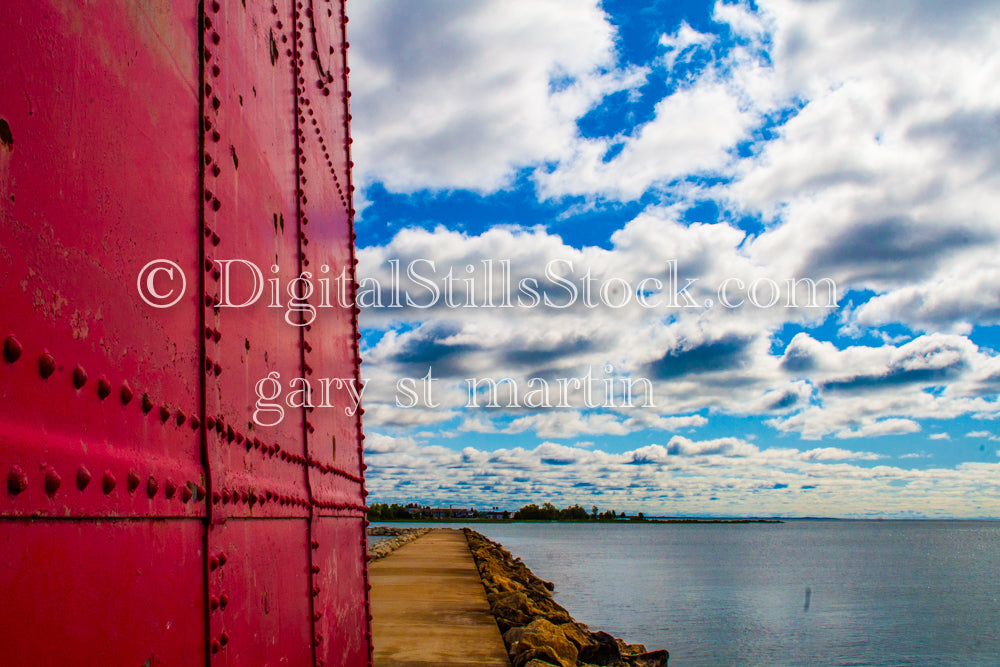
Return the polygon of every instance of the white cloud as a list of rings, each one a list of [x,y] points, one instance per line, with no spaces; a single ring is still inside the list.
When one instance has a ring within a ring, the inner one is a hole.
[[[667,69],[672,69],[678,59],[684,60],[689,59],[692,53],[699,47],[706,47],[712,44],[716,39],[715,35],[694,30],[686,21],[682,21],[675,33],[660,35],[659,44],[665,51],[664,59]]]
[[[931,440],[949,440],[951,439],[949,434],[944,432],[939,433],[934,433],[929,435],[928,438]]]
[[[484,451],[469,447],[461,451],[399,442],[395,451],[385,447],[369,456],[368,486],[376,500],[411,500],[432,502],[436,499],[462,497],[472,504],[500,505],[512,510],[528,502],[552,501],[560,507],[577,502],[621,509],[672,514],[824,515],[829,516],[904,515],[918,505],[931,516],[989,516],[999,498],[995,480],[1000,464],[966,463],[953,468],[907,469],[886,465],[857,464],[880,458],[877,454],[829,448],[801,451],[797,449],[759,448],[735,437],[701,441],[675,436],[665,446],[652,444],[619,454],[544,441],[532,450],[519,447]]]
[[[653,187],[687,175],[719,171],[730,162],[730,149],[742,138],[757,119],[756,113],[742,106],[737,94],[719,81],[705,80],[663,98],[655,107],[655,117],[631,136],[580,140],[573,155],[552,171],[539,170],[535,176],[541,195],[545,197],[585,194],[599,194],[613,199],[634,200]],[[605,162],[606,153],[617,143],[623,144],[621,152]]]
[[[910,419],[896,419],[887,419],[879,421],[872,421],[856,429],[851,430],[845,429],[836,433],[836,437],[842,439],[904,434],[917,432],[921,430],[920,424]]]
[[[368,0],[350,6],[353,128],[357,173],[363,185],[377,179],[392,191],[465,188],[489,193],[505,186],[518,168],[566,156],[577,135],[575,120],[611,91],[634,87],[643,81],[643,71],[615,71],[614,31],[596,0],[534,0],[513,5],[504,0],[461,3],[429,0],[402,3],[385,0]]]

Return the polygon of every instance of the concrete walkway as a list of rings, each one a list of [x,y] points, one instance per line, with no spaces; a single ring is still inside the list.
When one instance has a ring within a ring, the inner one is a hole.
[[[437,529],[405,545],[384,558],[369,565],[373,622],[374,667],[486,666],[506,667],[510,665],[499,630],[490,612],[483,586],[462,531],[454,529]]]

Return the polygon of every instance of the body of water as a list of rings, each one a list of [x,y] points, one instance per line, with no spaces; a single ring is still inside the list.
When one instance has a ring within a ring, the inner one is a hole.
[[[1000,522],[951,521],[798,521],[775,524],[615,524],[477,523],[469,525],[521,557],[537,575],[556,584],[556,599],[579,621],[632,642],[670,650],[672,667],[739,665],[1000,665]]]

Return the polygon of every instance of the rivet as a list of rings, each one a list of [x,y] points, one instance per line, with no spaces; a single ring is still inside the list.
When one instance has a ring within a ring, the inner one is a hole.
[[[27,489],[28,481],[27,474],[18,464],[14,464],[9,471],[7,482],[7,487],[10,494],[15,496],[23,492]]]
[[[220,608],[224,610],[228,604],[229,600],[227,595],[223,594],[219,596],[219,602]]]
[[[169,479],[167,479],[165,485],[165,497],[169,500],[173,497],[177,489],[177,485]]]
[[[313,598],[318,596],[320,592],[320,588],[315,586],[312,590],[312,594]]]
[[[110,384],[106,378],[102,376],[98,381],[97,390],[98,397],[102,400],[106,399],[110,395],[111,389]]]
[[[210,599],[210,609],[211,611],[215,611],[219,606],[219,601],[217,597],[213,596]]]
[[[120,398],[123,405],[127,405],[131,401],[133,397],[133,393],[131,389],[127,383],[123,383],[120,392]]]
[[[218,569],[219,565],[218,557],[212,556],[209,559],[209,566],[211,571]]]
[[[190,501],[193,494],[191,489],[186,485],[181,489],[181,496],[182,502],[186,503]]]
[[[226,555],[222,552],[220,552],[218,557],[218,561],[220,566],[224,566],[228,560]]]
[[[218,653],[221,649],[221,645],[218,641],[213,639],[211,643],[211,651],[214,655],[214,653]]]
[[[222,370],[221,366],[217,363],[216,363],[213,368],[214,374],[217,376],[221,374]]]
[[[230,494],[228,490],[224,490],[221,495],[221,499],[223,503],[224,504],[228,504],[230,500]]]
[[[231,425],[226,426],[226,437],[229,442],[232,442],[235,438],[235,432]]]
[[[61,478],[53,467],[48,467],[45,472],[45,482],[44,482],[46,494],[50,497],[54,497],[58,491],[61,485]]]
[[[175,422],[178,426],[182,426],[186,420],[186,416],[182,411],[178,410],[175,416]]]
[[[88,486],[92,478],[91,474],[85,466],[80,466],[77,472],[76,481],[79,490],[82,491]]]
[[[113,474],[109,471],[105,471],[102,481],[102,489],[105,495],[109,495],[114,489],[116,485],[116,479]]]
[[[141,407],[144,414],[147,414],[153,409],[154,405],[148,394],[144,393],[142,399]]]
[[[191,417],[189,422],[192,429],[193,430],[197,430],[200,426],[200,421],[198,417],[194,416],[192,417]]]
[[[167,406],[164,405],[160,407],[160,416],[161,422],[166,422],[169,418],[171,413]]]
[[[127,481],[127,486],[130,493],[132,493],[138,488],[140,481],[138,474],[130,470]]]
[[[205,499],[206,495],[206,490],[203,486],[199,485],[195,485],[196,495],[196,500],[200,502]]]
[[[314,574],[318,574],[320,571],[320,569],[318,565],[313,565],[311,569]]]
[[[8,335],[4,342],[3,352],[5,360],[9,363],[15,363],[21,356],[23,349],[19,341],[12,335]]]
[[[223,646],[227,645],[229,641],[229,637],[227,633],[223,632],[220,636],[219,640],[221,645]]]
[[[39,373],[42,378],[46,379],[54,373],[56,366],[54,357],[50,353],[46,352],[39,357]]]
[[[217,417],[215,429],[217,433],[223,433],[224,429],[225,429],[225,425],[221,417]]]
[[[77,365],[73,372],[73,384],[76,389],[79,389],[83,387],[88,379],[85,370],[79,365]]]
[[[206,426],[209,430],[213,430],[215,427],[215,419],[210,416],[205,419]]]
[[[319,548],[319,543],[316,541],[312,541],[311,544],[311,548],[314,549],[314,550]]]
[[[217,491],[213,491],[212,496],[213,504],[217,504],[221,502],[222,498],[222,495]]]
[[[147,493],[150,498],[154,498],[159,489],[158,483],[153,476],[149,476],[147,483]]]

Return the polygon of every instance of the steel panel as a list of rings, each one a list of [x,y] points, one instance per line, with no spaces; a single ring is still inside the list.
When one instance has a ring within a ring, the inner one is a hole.
[[[317,645],[317,664],[324,664],[328,667],[363,665],[371,660],[370,608],[366,599],[364,606],[345,603],[355,590],[362,589],[367,590],[367,582],[365,520],[360,518],[352,519],[317,517],[312,522],[313,563],[319,571],[314,577],[314,592],[318,615],[314,630],[321,640]],[[364,636],[359,630],[364,627]]]
[[[248,308],[220,308],[220,259],[252,260],[271,278],[270,264],[280,265],[281,286],[318,260],[347,270],[354,290],[343,2],[232,0],[107,0],[92,6],[68,0],[13,4],[0,24],[0,117],[14,138],[0,142],[0,285],[5,297],[0,313],[0,472],[8,483],[0,498],[0,587],[6,599],[0,617],[3,664],[315,664],[371,664],[364,547],[364,500],[360,416],[289,407],[280,425],[265,428],[252,422],[255,382],[275,370],[286,384],[293,377],[357,377],[356,308],[329,308],[307,330],[284,321],[284,309],[267,309],[268,295]],[[173,260],[187,276],[187,291],[177,306],[156,310],[140,300],[135,281],[141,267],[155,257]],[[320,43],[329,51],[324,85],[310,92],[305,62]],[[232,284],[234,296],[249,286],[239,275]],[[307,117],[321,130],[307,138]]]
[[[229,519],[225,524],[213,527],[208,555],[209,563],[210,652],[212,665],[313,665],[309,568],[308,519],[252,520]]]
[[[12,3],[0,25],[0,42],[8,52],[33,55],[0,68],[0,114],[11,130],[13,145],[0,147],[0,294],[0,343],[20,352],[0,363],[0,424],[6,440],[2,457],[26,470],[30,484],[24,497],[0,496],[0,513],[26,514],[139,516],[154,511],[191,513],[163,497],[168,475],[174,484],[202,483],[199,434],[188,417],[199,413],[199,360],[197,346],[176,344],[197,336],[197,296],[190,288],[186,298],[168,311],[149,308],[136,293],[136,276],[144,263],[165,253],[194,277],[198,259],[197,174],[190,170],[136,169],[136,164],[195,164],[197,142],[195,8],[189,2],[104,2],[100,12],[88,12],[73,2]],[[100,482],[107,470],[117,479],[115,493],[77,492],[75,478],[82,467]],[[158,483],[155,503],[124,491],[130,471],[145,485],[152,474]],[[51,466],[63,487],[51,503],[37,484]],[[158,36],[154,49],[149,46],[154,30]]]
[[[247,260],[272,279],[271,266],[278,266],[279,287],[296,275],[299,259],[296,198],[295,83],[291,58],[287,55],[292,11],[290,2],[250,2],[229,2],[209,11],[205,26],[205,221],[206,329],[212,333],[206,340],[206,411],[213,416],[207,442],[216,522],[227,516],[307,516],[309,498],[305,483],[302,409],[285,408],[284,418],[274,427],[254,424],[255,384],[271,372],[279,372],[282,385],[301,374],[301,331],[284,320],[285,309],[268,307],[268,290],[257,303],[244,307],[214,307],[224,296],[221,269],[209,260]],[[230,303],[242,304],[254,293],[249,272],[232,270]],[[252,491],[258,499],[269,492],[279,501],[255,508],[248,498]],[[278,44],[285,46],[285,54],[279,53]]]
[[[30,521],[5,521],[0,532],[0,576],[3,604],[0,608],[0,663],[6,666],[67,665],[82,667],[107,667],[117,665],[196,665],[204,661],[205,618],[202,581],[203,556],[202,549],[203,525],[198,519],[156,523],[140,520],[118,520],[89,522],[52,520]]]
[[[323,173],[324,178],[310,179],[302,185],[303,249],[307,264],[315,279],[329,279],[332,291],[342,282],[352,304],[356,286],[350,175],[347,166],[350,162],[348,130],[347,50],[340,43],[345,18],[342,8],[330,2],[311,1],[303,30],[308,56],[301,65],[299,98],[302,154],[306,164]],[[322,512],[353,510],[361,513],[365,500],[360,439],[360,413],[356,398],[344,384],[338,384],[329,403],[334,407],[311,410],[307,419],[307,440],[311,459],[310,484]],[[353,382],[355,392],[361,392],[357,338],[357,308],[320,308],[322,293],[313,297],[318,311],[317,321],[305,333],[305,361],[315,376]]]

